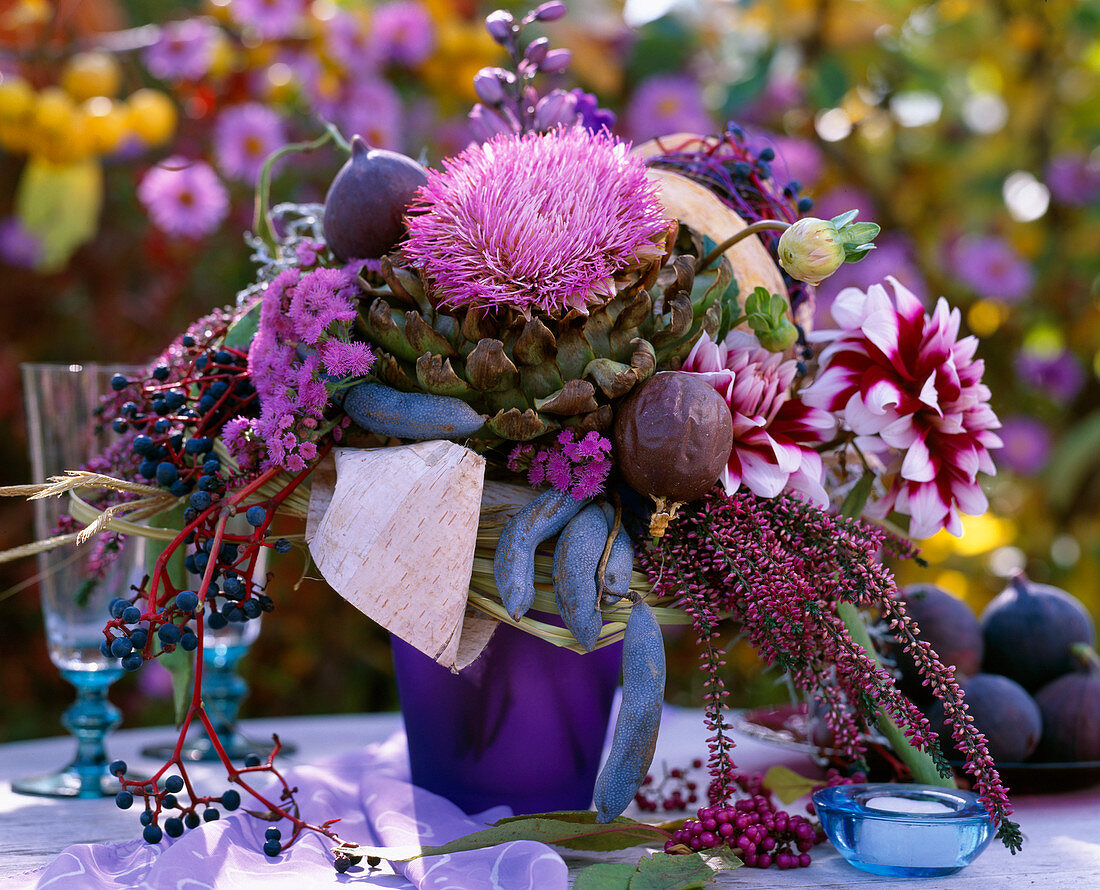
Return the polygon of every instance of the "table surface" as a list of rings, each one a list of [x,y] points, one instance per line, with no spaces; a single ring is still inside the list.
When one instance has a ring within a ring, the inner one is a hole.
[[[1100,791],[1099,787],[1054,795],[1033,795],[1016,797],[1016,814],[1026,838],[1023,852],[1013,857],[994,840],[974,864],[952,877],[908,881],[877,877],[852,868],[827,844],[814,849],[812,867],[784,872],[743,868],[721,874],[712,886],[769,888],[796,887],[844,888],[874,883],[906,890],[997,890],[1036,886],[1082,890],[1100,886]],[[32,880],[15,877],[49,862],[62,849],[71,843],[124,841],[137,837],[134,813],[117,810],[112,800],[58,800],[13,794],[10,780],[55,769],[73,755],[73,740],[60,737],[0,745],[0,883],[5,889],[34,886]],[[287,764],[307,762],[387,738],[402,728],[398,713],[242,721],[242,729],[252,738],[265,739],[277,730],[282,738],[299,746],[296,754],[286,757]],[[666,707],[655,762],[679,766],[704,753],[706,732],[699,711]],[[735,760],[741,769],[762,770],[779,763],[808,775],[815,770],[807,755],[739,736]],[[144,745],[168,740],[174,733],[168,728],[123,730],[110,737],[110,754],[140,768],[158,766],[138,753]],[[609,857],[585,860],[568,855],[572,875],[592,861],[608,861]],[[637,849],[615,855],[615,861],[635,861],[643,852]]]

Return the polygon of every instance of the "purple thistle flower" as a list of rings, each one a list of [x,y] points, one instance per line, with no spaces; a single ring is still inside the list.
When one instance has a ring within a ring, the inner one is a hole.
[[[12,266],[27,269],[33,269],[39,261],[42,246],[38,238],[24,227],[21,221],[15,217],[9,217],[0,223],[0,260]]]
[[[210,166],[203,161],[192,161],[180,156],[172,156],[147,171],[138,186],[138,196],[156,226],[168,235],[197,238],[207,235],[216,229],[225,218],[229,209],[228,195],[224,186]]]
[[[1019,379],[1029,386],[1045,393],[1056,403],[1067,404],[1075,399],[1085,384],[1086,372],[1074,354],[1070,350],[1063,349],[1052,354],[1041,353],[1028,350],[1019,351],[1015,359],[1015,369]]]
[[[203,19],[190,18],[165,24],[162,28],[156,42],[146,49],[143,57],[145,65],[152,75],[163,80],[198,81],[208,73],[213,59],[213,52],[220,33],[216,27]]]
[[[682,75],[657,74],[642,80],[635,90],[625,110],[624,123],[627,135],[633,142],[641,142],[652,138],[678,133],[691,133],[708,134],[714,132],[716,128],[704,105],[700,85],[692,78]]]
[[[963,237],[950,253],[952,273],[979,296],[997,299],[1007,302],[1017,302],[1026,296],[1032,285],[1034,276],[1031,266],[1004,240],[995,236]]]
[[[1043,469],[1049,456],[1052,443],[1050,430],[1037,418],[1020,415],[1005,418],[999,434],[1003,443],[1003,448],[999,455],[998,462],[1009,470],[1019,475],[1026,476],[1034,475]]]
[[[214,137],[214,152],[219,167],[226,176],[254,185],[258,179],[265,160],[271,153],[284,145],[287,140],[283,121],[276,112],[259,103],[245,103],[230,107],[221,113],[215,126]]]
[[[427,8],[416,0],[398,0],[375,8],[371,21],[372,34],[378,48],[379,54],[385,61],[408,67],[415,67],[427,60],[435,46],[435,32],[433,20]]]
[[[445,172],[429,171],[429,179],[412,208],[405,252],[424,274],[438,303],[450,307],[513,307],[525,312],[535,308],[554,315],[614,296],[613,276],[634,264],[656,257],[666,224],[656,188],[647,178],[642,161],[628,153],[628,146],[606,132],[595,134],[579,126],[543,134],[496,137],[483,145],[474,145],[445,163]]]
[[[237,24],[244,28],[253,30],[263,39],[277,39],[290,36],[298,26],[305,13],[305,0],[233,0],[229,7]]]

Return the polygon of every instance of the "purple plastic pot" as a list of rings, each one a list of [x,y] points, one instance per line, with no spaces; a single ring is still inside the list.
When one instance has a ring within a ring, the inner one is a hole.
[[[396,637],[391,638],[397,683],[408,740],[413,783],[444,796],[470,814],[504,803],[518,814],[589,808],[620,670],[621,642],[583,656],[553,645],[506,624],[500,624],[481,657],[456,676]]]

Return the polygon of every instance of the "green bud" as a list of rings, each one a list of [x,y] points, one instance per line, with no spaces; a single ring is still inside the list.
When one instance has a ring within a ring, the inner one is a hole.
[[[782,295],[770,293],[766,288],[758,286],[746,299],[745,306],[747,322],[764,348],[772,352],[784,352],[796,342],[798,334],[797,329],[788,318],[789,304]]]
[[[785,352],[793,346],[798,338],[798,331],[794,324],[784,318],[779,325],[773,327],[766,331],[755,331],[757,338],[761,345],[770,352],[779,353]]]
[[[835,225],[830,221],[808,217],[797,221],[784,232],[780,239],[777,252],[780,266],[794,279],[816,285],[836,271],[844,262],[846,253],[844,243]]]

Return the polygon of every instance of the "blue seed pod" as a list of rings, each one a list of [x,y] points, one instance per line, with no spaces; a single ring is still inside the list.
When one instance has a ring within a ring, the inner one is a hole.
[[[591,504],[571,519],[560,535],[555,547],[553,562],[553,585],[559,613],[576,640],[589,652],[594,649],[602,624],[596,580],[597,567],[606,544],[608,529],[603,513],[597,505]]]
[[[614,599],[621,599],[627,595],[633,571],[634,552],[630,537],[621,523],[614,542],[604,572],[604,594]],[[609,533],[614,524],[615,508],[604,502],[601,506]]]
[[[413,440],[454,439],[470,436],[482,428],[486,418],[460,399],[421,393],[404,393],[382,385],[373,383],[360,383],[348,390],[344,403],[344,411],[363,429],[381,435]]]
[[[623,692],[609,756],[597,779],[594,795],[598,823],[610,822],[622,813],[633,799],[652,763],[660,722],[665,683],[665,662],[663,640],[659,625],[650,607],[643,601],[637,601],[634,605],[627,623],[623,645]]]
[[[543,541],[561,531],[569,521],[586,505],[587,501],[574,499],[571,494],[551,488],[530,502],[521,509],[507,522],[499,540],[494,558],[494,579],[505,607],[516,621],[530,608],[535,596],[534,581],[534,556],[537,546]]]

